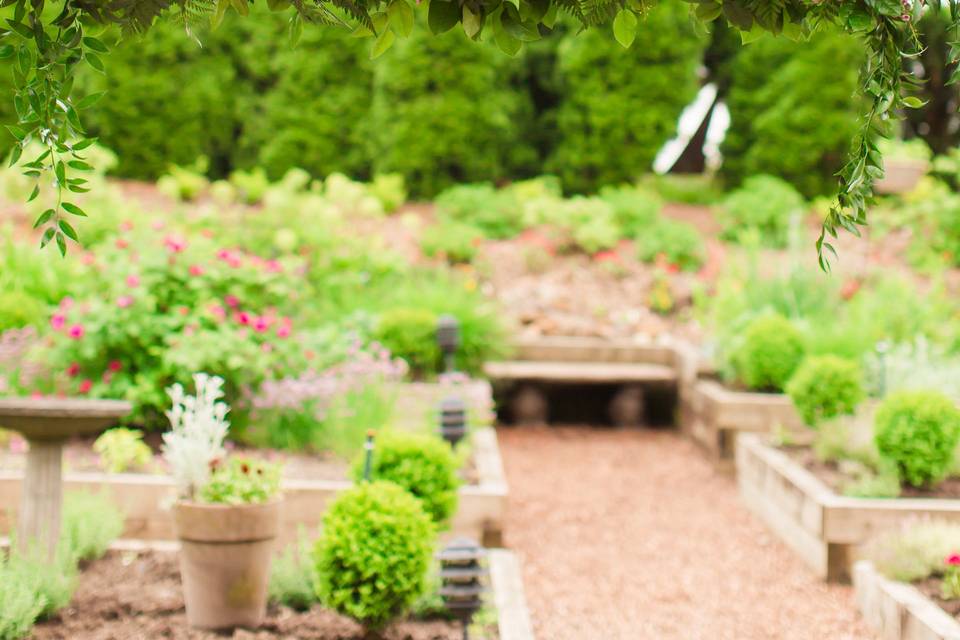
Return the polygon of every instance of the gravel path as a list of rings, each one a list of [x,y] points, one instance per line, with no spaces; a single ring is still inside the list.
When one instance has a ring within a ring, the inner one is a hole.
[[[717,475],[693,445],[674,433],[564,428],[504,429],[498,431],[511,491],[507,525],[507,544],[521,556],[528,599],[538,640],[727,640],[856,640],[873,638],[859,619],[850,588],[822,584],[739,503],[734,480]]]

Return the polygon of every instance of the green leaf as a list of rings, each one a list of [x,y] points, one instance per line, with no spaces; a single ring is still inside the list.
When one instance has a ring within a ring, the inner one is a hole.
[[[35,185],[29,196],[25,202],[31,202],[36,199],[39,195],[40,191],[39,185]]]
[[[292,47],[298,43],[303,31],[303,25],[301,17],[299,13],[294,13],[290,20],[289,31],[289,36]]]
[[[41,248],[46,247],[56,232],[56,230],[53,226],[46,229],[41,238]]]
[[[410,35],[414,26],[414,12],[412,7],[404,0],[393,0],[388,8],[389,21],[392,29],[402,36],[406,37]]]
[[[926,102],[917,97],[913,96],[908,96],[903,99],[903,104],[908,107],[916,109],[922,107]]]
[[[0,46],[0,59],[7,59],[13,56],[14,52],[14,46],[8,44]]]
[[[71,160],[67,162],[69,166],[79,171],[93,171],[95,167],[81,160]]]
[[[232,0],[232,4],[236,11],[242,16],[249,16],[249,7],[248,0]]]
[[[98,92],[87,95],[76,103],[75,108],[79,110],[83,110],[93,106],[107,93],[105,92]]]
[[[102,61],[99,56],[94,53],[87,53],[84,57],[90,66],[97,71],[101,73],[105,73],[104,65]]]
[[[625,48],[629,48],[635,39],[638,21],[636,15],[632,10],[626,9],[621,9],[617,14],[613,23],[613,30],[616,40]]]
[[[455,0],[451,1],[443,0],[431,0],[428,11],[428,25],[432,33],[438,35],[447,32],[459,22],[461,17],[461,12],[459,4]]]
[[[57,247],[62,257],[66,255],[66,243],[65,238],[63,232],[57,231],[55,235]]]
[[[65,235],[74,241],[78,241],[78,237],[76,231],[66,220],[60,219],[58,225]]]
[[[268,8],[272,11],[283,11],[291,6],[290,0],[267,0]]]
[[[61,184],[65,183],[65,165],[62,161],[58,161],[55,166],[55,174],[58,181]]]
[[[22,147],[18,144],[12,148],[9,163],[10,167],[14,166],[19,160],[22,154]]]
[[[462,10],[462,23],[464,31],[468,37],[473,39],[480,33],[482,26],[482,14],[474,13],[466,3]]]
[[[108,47],[102,42],[96,38],[92,37],[83,37],[82,41],[83,45],[95,52],[104,54],[109,53]]]
[[[87,217],[87,214],[78,206],[70,202],[63,202],[61,206],[63,209],[72,214],[81,217]]]
[[[38,217],[33,226],[34,229],[38,228],[49,221],[53,216],[55,214],[55,210],[51,208],[45,211]]]
[[[371,59],[374,59],[378,57],[388,50],[393,44],[396,37],[393,31],[389,29],[384,29],[376,39],[371,55]]]
[[[500,19],[494,21],[494,39],[498,47],[506,54],[512,56],[516,55],[522,47],[522,42],[511,34],[503,23],[505,13],[500,13]]]
[[[698,19],[705,22],[710,22],[718,18],[722,12],[722,5],[717,2],[706,2],[698,5],[695,12]]]
[[[220,26],[226,14],[227,10],[231,4],[231,0],[217,0],[217,2],[214,11],[211,16],[211,26],[215,29]]]

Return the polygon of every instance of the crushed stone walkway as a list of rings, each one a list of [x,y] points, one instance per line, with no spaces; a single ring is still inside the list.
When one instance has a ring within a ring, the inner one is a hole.
[[[540,428],[500,428],[498,434],[510,487],[505,543],[521,557],[528,602],[538,640],[863,640],[875,638],[858,617],[851,588],[823,584],[739,502],[734,479],[716,474],[694,445],[673,432],[544,427]]]

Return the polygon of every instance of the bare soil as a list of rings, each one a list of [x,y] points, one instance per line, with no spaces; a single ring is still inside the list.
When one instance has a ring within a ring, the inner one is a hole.
[[[31,636],[32,640],[223,640],[227,638],[240,640],[373,640],[353,621],[318,607],[306,612],[297,612],[284,607],[271,607],[265,624],[258,630],[239,630],[225,634],[192,630],[187,626],[176,554],[148,553],[141,554],[110,552],[106,557],[92,563],[83,570],[77,591],[70,605],[51,620],[38,624]],[[460,640],[461,632],[458,626],[446,621],[403,621],[387,629],[379,640]]]
[[[851,588],[820,582],[791,550],[786,547],[741,505],[734,480],[716,473],[695,445],[671,431],[552,428],[500,429],[499,439],[511,490],[505,530],[507,546],[519,554],[536,636],[547,640],[861,640],[875,638],[858,617]]]
[[[786,453],[828,486],[836,492],[842,494],[844,487],[856,480],[855,476],[844,469],[836,462],[820,460],[810,447],[799,447],[793,446],[782,448]],[[919,488],[904,485],[901,489],[901,497],[920,498],[940,498],[955,499],[960,498],[960,477],[950,477],[933,487]]]
[[[933,601],[948,613],[956,618],[960,621],[960,599],[946,600],[942,598],[942,578],[938,576],[932,576],[913,584],[918,590]]]

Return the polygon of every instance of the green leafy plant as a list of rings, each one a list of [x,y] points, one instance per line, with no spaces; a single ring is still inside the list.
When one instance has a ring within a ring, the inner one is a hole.
[[[754,175],[744,181],[743,185],[725,198],[717,214],[722,226],[722,238],[733,241],[739,241],[743,233],[753,230],[758,233],[763,244],[774,247],[784,247],[787,242],[787,233],[791,216],[802,216],[804,212],[804,202],[802,196],[788,183],[778,178],[767,175]]]
[[[61,544],[51,560],[43,549],[33,548],[12,553],[8,556],[4,565],[0,569],[0,577],[5,573],[9,576],[14,576],[14,582],[20,582],[29,592],[33,593],[33,601],[42,605],[36,617],[42,620],[51,616],[68,605],[74,593],[78,579],[78,570],[76,560],[70,553],[65,544]]]
[[[861,367],[855,362],[841,357],[830,355],[810,356],[802,361],[789,381],[785,390],[793,401],[804,421],[811,426],[815,426],[822,420],[846,414],[852,414],[865,395]]]
[[[425,510],[439,527],[446,527],[456,510],[460,483],[457,473],[460,462],[448,444],[437,437],[394,430],[382,432],[376,439],[371,470],[372,479],[390,481],[400,486],[422,501]],[[354,478],[358,481],[363,479],[365,456],[361,454],[354,463],[353,472]]]
[[[436,330],[438,315],[428,309],[400,307],[386,311],[380,317],[375,330],[374,337],[395,356],[405,360],[412,371],[421,375],[436,371],[441,355],[436,342]]]
[[[420,240],[421,251],[429,257],[437,257],[442,258],[453,264],[472,262],[476,255],[478,246],[484,238],[483,232],[473,225],[452,220],[442,220],[438,223],[426,228]]]
[[[192,201],[198,198],[211,185],[205,175],[210,161],[205,157],[200,157],[192,165],[186,166],[170,165],[166,174],[160,177],[157,182],[157,188],[162,193],[177,200]]]
[[[102,557],[111,543],[123,532],[124,516],[114,504],[104,495],[79,492],[70,492],[64,498],[62,521],[62,543],[67,550],[68,555],[78,561],[89,561]]]
[[[459,223],[472,225],[487,237],[495,239],[511,238],[522,230],[522,207],[513,190],[506,189],[498,190],[490,184],[468,184],[451,187],[436,196],[435,202],[442,222],[445,218]]]
[[[297,541],[286,546],[274,559],[271,565],[271,572],[269,586],[269,600],[300,611],[306,611],[319,601],[318,590],[318,582],[311,556],[312,543],[302,526],[298,531]]]
[[[695,227],[687,223],[663,219],[656,222],[639,231],[636,237],[639,257],[642,261],[652,263],[659,258],[684,270],[695,270],[701,266],[705,258],[705,247],[701,236]]]
[[[279,465],[240,456],[231,456],[224,462],[220,462],[215,465],[207,483],[200,488],[199,497],[202,502],[234,505],[241,504],[264,503],[274,498],[280,492],[280,469]]]
[[[946,522],[928,521],[930,522],[913,523],[900,529],[883,532],[866,545],[864,549],[864,557],[872,562],[880,573],[890,579],[905,582],[917,581],[942,572],[944,567],[944,559],[955,553],[960,532],[960,525]]]
[[[875,441],[880,455],[895,465],[899,476],[903,482],[916,487],[928,486],[941,480],[949,471],[960,435],[960,411],[951,400],[939,392],[925,391],[902,391],[890,395],[882,403],[875,416]]]
[[[805,349],[803,337],[795,325],[786,318],[778,314],[771,313],[759,316],[747,325],[742,342],[733,360],[738,379],[751,389],[775,391],[782,390],[802,360]]]
[[[0,556],[0,601],[3,605],[0,609],[0,640],[21,640],[27,637],[35,622],[44,610],[46,603],[43,595],[37,592],[34,586],[32,567],[18,561],[11,561]]]
[[[943,580],[941,587],[941,594],[944,600],[951,600],[960,598],[960,554],[952,553],[944,559]]]
[[[600,198],[613,207],[613,214],[621,234],[625,237],[636,237],[658,221],[663,202],[655,192],[631,186],[621,186],[619,187],[604,187],[599,194]]]
[[[93,444],[93,449],[100,457],[102,466],[110,473],[122,473],[134,469],[142,468],[149,465],[153,457],[151,449],[143,441],[143,435],[141,431],[121,427],[108,430],[101,434]]]
[[[431,564],[435,535],[434,525],[419,500],[397,485],[385,480],[360,485],[339,495],[323,517],[323,532],[315,547],[314,554],[320,599],[328,607],[353,618],[368,628],[379,629],[409,609],[425,591],[427,572]]]
[[[45,305],[40,301],[21,291],[8,291],[0,294],[0,332],[15,328],[20,328],[41,323],[46,311]]]

